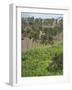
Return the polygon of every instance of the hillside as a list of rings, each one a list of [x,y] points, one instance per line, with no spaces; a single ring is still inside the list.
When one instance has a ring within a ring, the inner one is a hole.
[[[21,72],[22,77],[40,76],[46,76],[59,75],[63,75],[63,19],[61,18],[54,19],[54,18],[45,19],[39,18],[29,17],[27,18],[22,18],[21,22],[22,24],[22,34],[21,47],[22,51],[21,54],[22,66],[21,65],[22,74]]]

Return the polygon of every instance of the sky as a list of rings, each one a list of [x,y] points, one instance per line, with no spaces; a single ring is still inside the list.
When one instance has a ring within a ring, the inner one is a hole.
[[[45,19],[48,18],[55,18],[56,19],[60,17],[63,17],[63,14],[56,14],[44,13],[36,13],[26,12],[22,12],[21,15],[21,17],[28,17],[41,18]]]

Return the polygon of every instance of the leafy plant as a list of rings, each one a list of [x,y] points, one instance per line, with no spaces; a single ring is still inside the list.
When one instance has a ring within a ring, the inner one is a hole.
[[[60,45],[54,45],[50,47],[47,46],[43,47],[30,49],[28,50],[24,53],[22,53],[22,76],[27,76],[25,77],[30,76],[40,76],[55,75],[62,75],[63,69],[63,63],[62,52],[63,48],[62,50],[62,44]]]

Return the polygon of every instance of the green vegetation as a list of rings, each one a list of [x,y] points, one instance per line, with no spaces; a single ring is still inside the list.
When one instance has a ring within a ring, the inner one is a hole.
[[[63,54],[62,53],[63,51],[62,44],[58,44],[60,45],[53,45],[50,47],[46,46],[41,48],[42,47],[38,48],[35,48],[27,50],[25,53],[22,53],[22,76],[40,76],[55,75],[62,75],[63,73],[63,65],[62,67],[63,63],[62,65],[63,60],[62,62]]]
[[[22,39],[23,41],[26,37],[27,38],[33,42],[35,42],[39,44],[39,46],[34,48],[27,48],[27,50],[21,53],[21,62],[22,60],[21,67],[21,73],[22,71],[21,76],[24,77],[39,76],[46,76],[59,75],[63,75],[63,18],[61,17],[62,18],[58,18],[54,19],[56,18],[42,19],[42,18],[26,17],[27,18],[22,17],[21,24],[22,22]]]

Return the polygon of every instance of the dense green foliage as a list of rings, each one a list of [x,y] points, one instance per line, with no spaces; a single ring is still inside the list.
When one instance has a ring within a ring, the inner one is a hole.
[[[58,44],[60,45],[53,45],[50,47],[47,46],[43,47],[30,49],[28,50],[24,53],[22,53],[22,76],[40,76],[55,75],[62,75],[63,73],[63,68],[62,64],[63,66],[63,61],[62,60],[63,56],[62,52],[63,52],[62,44]]]

